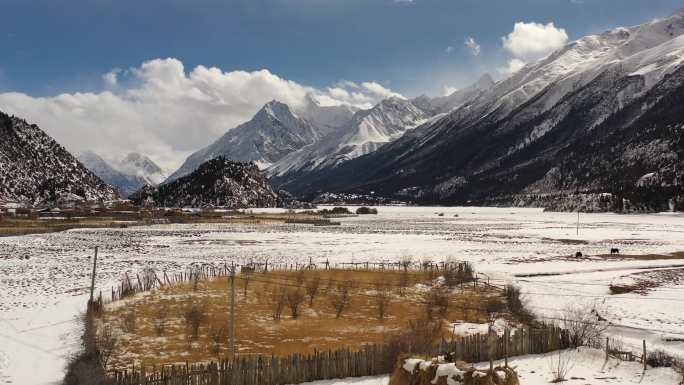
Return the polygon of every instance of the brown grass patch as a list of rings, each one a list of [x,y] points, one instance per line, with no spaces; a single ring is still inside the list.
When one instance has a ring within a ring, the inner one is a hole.
[[[406,329],[411,321],[425,317],[428,286],[436,277],[435,272],[411,271],[320,270],[312,270],[303,272],[273,272],[252,274],[244,296],[244,279],[236,279],[236,347],[239,355],[259,354],[283,356],[295,353],[311,353],[315,350],[329,350],[347,347],[358,349],[365,343],[384,343],[393,335]],[[189,285],[168,287],[150,294],[116,303],[106,311],[100,323],[121,330],[127,314],[136,313],[136,324],[132,331],[121,335],[117,351],[112,358],[112,368],[126,368],[133,364],[146,366],[215,360],[229,356],[229,347],[226,340],[219,344],[212,335],[219,325],[229,325],[229,279],[200,282],[196,291]],[[480,307],[489,297],[501,295],[480,286],[475,292],[470,284],[464,291],[449,292],[449,305],[444,315],[444,319],[474,322],[487,322],[488,316],[485,311],[466,310]],[[310,306],[310,298],[306,297],[299,306],[296,319],[291,316],[291,309],[287,305],[287,294],[297,290],[305,290],[307,283],[316,278],[320,278],[320,287]],[[207,318],[200,323],[197,339],[182,317],[192,305],[206,308]],[[333,305],[341,287],[351,283],[350,302],[338,319]],[[285,293],[285,303],[280,321],[274,319],[274,299],[279,291]],[[390,301],[386,302],[382,321],[379,316],[377,294],[381,290],[389,293]],[[163,332],[160,337],[154,323],[161,308],[166,309]],[[407,288],[400,289],[399,283],[406,281]],[[449,336],[448,328],[444,328],[443,335]],[[441,317],[440,312],[433,312],[435,318]]]

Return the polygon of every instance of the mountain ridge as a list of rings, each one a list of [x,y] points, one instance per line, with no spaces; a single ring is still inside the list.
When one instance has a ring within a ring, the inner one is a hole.
[[[63,147],[36,125],[19,118],[0,112],[0,182],[0,201],[24,203],[29,206],[82,203],[92,201],[105,201],[114,200],[119,197],[117,191],[86,168]]]

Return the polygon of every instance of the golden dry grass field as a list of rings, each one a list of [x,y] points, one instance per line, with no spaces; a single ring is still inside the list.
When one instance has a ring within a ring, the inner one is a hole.
[[[245,274],[239,274],[236,280],[236,348],[239,355],[255,354],[282,355],[348,347],[355,349],[367,343],[378,343],[407,328],[410,321],[425,319],[430,296],[430,287],[437,277],[435,272],[416,271],[320,270],[306,270],[299,272],[279,272],[253,273],[248,281]],[[162,288],[108,305],[98,322],[100,334],[112,334],[117,337],[109,369],[130,368],[132,364],[150,366],[176,363],[209,361],[228,356],[230,284],[227,278]],[[500,301],[500,293],[480,286],[475,291],[472,284],[446,291],[448,305],[445,311],[432,306],[432,316],[444,323],[443,334],[448,339],[450,332],[446,321],[465,320],[469,322],[487,322],[488,316],[484,310],[471,310],[489,301]],[[337,319],[335,304],[340,302],[342,287],[350,287],[348,304]],[[186,319],[191,310],[201,313],[197,337],[193,338],[192,326]],[[297,318],[293,317],[288,302],[291,297],[295,303],[302,294],[304,298],[298,310]],[[281,292],[285,299],[280,320],[274,318],[279,296]],[[315,280],[320,280],[318,292],[311,301],[306,287],[314,287]],[[388,298],[384,318],[379,318],[379,303],[384,296]]]

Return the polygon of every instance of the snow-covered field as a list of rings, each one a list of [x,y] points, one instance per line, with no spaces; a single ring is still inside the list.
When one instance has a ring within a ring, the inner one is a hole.
[[[587,384],[598,385],[602,384],[621,385],[637,384],[648,385],[678,385],[680,379],[674,371],[662,368],[648,370],[644,373],[640,364],[636,362],[626,362],[613,359],[605,360],[605,354],[598,350],[583,348],[578,351],[567,351],[562,353],[564,358],[569,356],[571,364],[564,384],[575,385],[583,385]],[[549,385],[553,379],[550,367],[553,360],[557,357],[556,353],[539,355],[531,355],[509,359],[509,366],[514,367],[522,385]],[[389,376],[369,377],[338,379],[310,382],[302,385],[389,385]],[[483,370],[488,370],[488,363],[481,363],[474,366]],[[498,361],[494,365],[502,365],[502,362]]]
[[[660,346],[684,354],[684,342],[664,342],[664,337],[684,338],[684,285],[679,281],[667,281],[643,295],[635,293],[609,296],[608,283],[645,269],[684,267],[684,259],[653,260],[596,258],[591,256],[608,253],[611,247],[618,247],[623,255],[657,254],[684,251],[684,216],[673,214],[640,215],[580,214],[579,236],[576,232],[577,214],[547,213],[534,209],[407,207],[379,207],[380,215],[340,219],[342,227],[275,224],[265,225],[226,224],[164,225],[118,229],[76,230],[60,233],[0,238],[0,380],[17,384],[44,384],[56,381],[62,376],[66,356],[77,348],[78,327],[74,320],[86,303],[93,248],[99,245],[98,285],[106,296],[111,287],[125,272],[134,273],[148,266],[171,271],[181,270],[194,261],[217,263],[265,259],[290,262],[314,260],[335,262],[395,260],[409,256],[417,260],[428,259],[439,261],[449,258],[472,261],[478,271],[488,274],[494,283],[515,282],[523,287],[533,307],[541,316],[554,317],[569,303],[596,303],[604,317],[621,326],[611,330],[640,346],[642,337],[649,340],[649,346]],[[569,257],[577,251],[591,257],[579,260]],[[525,277],[536,273],[552,273],[557,275]]]

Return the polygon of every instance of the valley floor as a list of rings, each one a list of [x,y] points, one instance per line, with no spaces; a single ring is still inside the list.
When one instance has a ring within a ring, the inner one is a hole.
[[[331,262],[396,261],[409,256],[418,262],[427,259],[441,261],[447,258],[471,261],[476,270],[488,274],[492,284],[514,283],[521,286],[534,311],[541,317],[553,321],[569,303],[595,307],[602,316],[614,324],[610,331],[638,350],[644,338],[650,348],[661,348],[684,356],[684,299],[681,294],[684,284],[680,273],[684,266],[684,255],[671,253],[684,251],[684,215],[670,213],[646,215],[580,214],[579,233],[577,229],[577,213],[550,213],[534,209],[411,207],[379,207],[379,215],[340,218],[341,226],[316,227],[309,225],[274,223],[261,225],[245,223],[162,225],[121,229],[83,229],[54,233],[0,238],[0,382],[26,385],[54,383],[62,377],[66,358],[78,348],[80,331],[75,319],[83,309],[87,298],[93,248],[99,245],[98,286],[106,297],[110,289],[125,273],[134,274],[148,266],[171,272],[184,270],[192,262],[224,263],[268,260],[287,262]],[[610,295],[609,284],[614,281],[623,284],[638,284],[647,290],[616,295]],[[620,248],[620,256],[607,256],[611,248]],[[584,258],[573,258],[577,251],[582,251]]]

